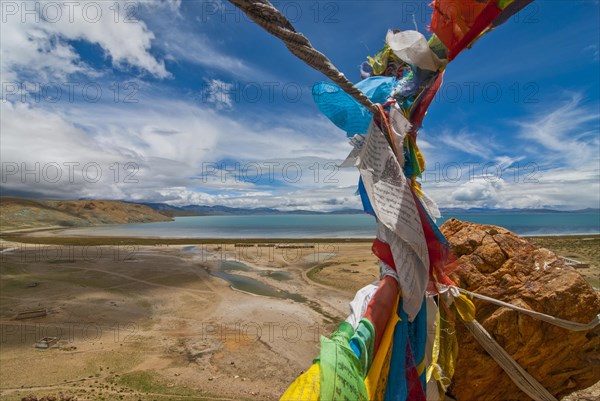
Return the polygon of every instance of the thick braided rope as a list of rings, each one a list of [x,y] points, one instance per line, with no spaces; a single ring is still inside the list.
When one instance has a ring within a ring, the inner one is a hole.
[[[291,23],[267,0],[228,0],[241,10],[256,23],[275,36],[282,40],[288,49],[296,56],[310,66],[324,74],[338,84],[342,89],[370,111],[374,114],[377,110],[374,103],[361,91],[352,84],[332,63],[326,56],[314,48],[306,37],[302,34],[297,32]]]
[[[600,322],[600,314],[595,317],[590,323],[585,324],[566,320],[558,318],[538,312],[526,309],[489,297],[456,287],[460,292],[468,296],[478,298],[497,305],[515,310],[537,319],[541,320],[559,327],[574,331],[586,331],[595,328]]]
[[[480,344],[492,357],[508,375],[515,384],[524,392],[535,401],[557,401],[557,399],[547,390],[532,376],[515,361],[492,337],[477,320],[468,321],[462,320],[467,328]]]

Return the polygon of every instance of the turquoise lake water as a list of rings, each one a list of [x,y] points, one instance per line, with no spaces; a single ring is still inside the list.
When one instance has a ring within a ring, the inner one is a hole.
[[[376,226],[374,218],[368,215],[350,214],[348,215],[294,215],[208,216],[180,217],[171,222],[119,225],[71,229],[65,232],[67,235],[103,236],[157,237],[170,238],[374,238]],[[465,221],[502,226],[520,235],[548,235],[593,234],[600,233],[600,213],[551,213],[529,214],[480,214],[470,213],[445,216],[437,221],[440,226],[445,220],[453,217]]]

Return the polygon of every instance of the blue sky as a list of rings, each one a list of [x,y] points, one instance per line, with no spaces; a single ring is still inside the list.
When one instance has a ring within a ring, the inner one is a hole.
[[[1,52],[2,96],[2,193],[50,198],[104,198],[173,203],[322,210],[361,207],[356,193],[357,170],[336,168],[351,149],[344,134],[319,113],[311,97],[312,84],[327,79],[294,57],[281,43],[254,24],[227,2],[211,1],[76,2],[70,9],[63,2],[2,2]],[[418,140],[428,163],[422,186],[442,207],[540,208],[574,209],[600,206],[600,183],[599,1],[536,1],[500,27],[486,35],[448,65],[442,89],[430,108]],[[417,29],[426,35],[431,12],[426,1],[361,1],[282,1],[273,3],[352,81],[359,81],[359,64],[382,47],[387,29]]]

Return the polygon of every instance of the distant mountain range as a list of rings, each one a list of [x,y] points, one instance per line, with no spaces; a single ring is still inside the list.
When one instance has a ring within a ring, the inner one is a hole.
[[[238,208],[222,206],[191,205],[181,206],[174,206],[162,203],[140,203],[149,207],[166,215],[175,217],[188,216],[215,216],[238,215],[280,215],[284,214],[288,215],[331,214],[360,214],[365,213],[361,210],[357,209],[343,209],[326,212],[311,211],[305,210],[284,211],[273,208]],[[531,214],[554,213],[600,213],[600,209],[595,209],[591,208],[571,211],[563,211],[551,209],[504,209],[472,208],[468,209],[462,208],[441,208],[440,211],[444,217],[459,214]]]
[[[1,196],[0,201],[0,231],[8,231],[18,229],[30,229],[54,227],[75,227],[108,224],[118,224],[167,221],[174,217],[191,216],[230,216],[253,215],[300,215],[319,214],[323,215],[340,214],[363,214],[363,210],[355,209],[343,209],[326,212],[303,210],[285,211],[273,208],[238,208],[223,206],[189,205],[181,206],[175,206],[162,203],[146,203],[122,201],[88,199],[72,200],[42,200]],[[557,214],[572,213],[600,213],[600,209],[591,208],[571,211],[565,211],[550,209],[532,209],[442,208],[441,212],[444,217],[454,217],[458,215],[479,214],[530,214],[553,213]]]
[[[231,216],[254,215],[300,215],[319,214],[323,215],[340,214],[363,214],[363,210],[355,209],[344,209],[326,212],[302,210],[286,211],[273,208],[236,208],[224,206],[191,205],[179,206],[174,206],[163,203],[138,203],[123,201],[86,199],[74,200],[45,200],[0,196],[0,232],[7,232],[17,230],[32,230],[44,228],[76,227],[112,224],[120,224],[168,221],[175,217],[190,216]],[[459,215],[490,214],[534,214],[551,213],[555,214],[574,213],[600,213],[600,209],[591,208],[572,211],[564,211],[549,209],[532,209],[444,208],[440,210],[444,217],[457,217],[464,219]]]
[[[188,205],[179,207],[161,203],[140,203],[166,215],[175,217],[188,216],[214,216],[237,215],[278,215],[287,214],[300,215],[323,214],[360,214],[365,213],[361,210],[355,209],[343,209],[327,212],[323,212],[303,210],[285,211],[272,208],[236,208],[224,206]]]

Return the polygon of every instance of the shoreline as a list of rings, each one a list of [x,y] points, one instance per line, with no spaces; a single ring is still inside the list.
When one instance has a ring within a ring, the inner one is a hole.
[[[375,237],[375,233],[369,238],[212,238],[131,237],[109,236],[98,237],[80,236],[64,236],[60,234],[66,229],[47,229],[16,233],[0,233],[0,252],[15,247],[21,252],[47,246],[72,248],[74,249],[90,247],[110,247],[125,248],[129,250],[139,247],[157,247],[198,246],[207,247],[211,245],[223,246],[223,252],[246,253],[245,249],[258,249],[263,245],[274,249],[292,252],[294,248],[302,248],[306,246],[305,252],[314,253],[319,253],[321,248],[353,245],[362,248],[370,255],[370,245]],[[566,264],[578,270],[594,288],[600,289],[600,248],[597,244],[600,240],[600,234],[569,234],[521,236],[540,247],[549,249],[563,259]],[[291,245],[291,249],[286,250],[286,245]],[[319,284],[322,280],[312,280]]]
[[[53,236],[45,237],[18,235],[0,235],[0,240],[10,242],[50,245],[124,245],[192,245],[215,244],[277,244],[320,243],[361,243],[372,242],[374,238],[172,238],[162,237],[158,238],[154,237],[67,237]]]
[[[328,235],[323,237],[315,236],[301,236],[280,238],[267,235],[263,237],[237,237],[238,233],[231,233],[233,236],[221,237],[219,232],[216,237],[208,236],[204,237],[186,236],[169,235],[142,235],[146,233],[129,233],[125,232],[110,233],[110,227],[139,226],[157,222],[135,222],[127,224],[96,224],[81,226],[53,226],[18,228],[11,227],[8,231],[0,229],[0,238],[35,237],[45,238],[44,232],[49,237],[54,237],[67,239],[74,238],[91,238],[96,243],[110,243],[100,238],[116,239],[143,244],[150,244],[146,241],[156,241],[164,243],[184,243],[180,241],[193,241],[190,243],[214,243],[214,241],[247,243],[248,242],[262,242],[266,243],[277,242],[287,243],[296,242],[329,242],[342,241],[361,242],[374,240],[376,233],[375,227],[370,234],[360,233],[360,237],[345,236],[343,233],[337,237]],[[597,229],[593,232],[551,232],[547,233],[531,232],[522,234],[498,224],[478,223],[483,225],[496,226],[510,231],[521,237],[529,239],[540,238],[563,238],[582,239],[590,237],[594,239],[600,237],[600,227],[584,227],[590,229]],[[224,217],[222,216],[176,216],[167,221],[161,223],[173,223],[177,218],[200,217]],[[93,232],[95,228],[108,229],[106,235],[102,234],[103,229],[98,233]],[[85,230],[90,228],[92,232],[87,232],[71,234],[75,230]],[[470,221],[465,214],[463,220]],[[262,215],[249,215],[253,217]],[[237,217],[235,216],[223,216],[227,217]]]
[[[132,244],[146,245],[161,244],[191,244],[234,243],[278,243],[321,242],[329,243],[336,242],[368,242],[373,240],[377,234],[375,229],[371,237],[286,237],[282,238],[274,237],[181,237],[159,236],[127,236],[111,235],[101,236],[79,235],[60,235],[73,229],[87,228],[89,227],[60,227],[52,227],[32,228],[9,230],[0,230],[0,240],[19,242],[32,243],[33,237],[42,243],[53,244],[57,241],[72,242],[85,240],[102,245],[117,245],[125,241]],[[538,238],[559,239],[600,239],[600,232],[593,233],[560,233],[538,234],[514,234],[530,240]],[[97,225],[92,227],[108,227],[112,225]],[[48,236],[42,236],[41,233],[48,233]],[[145,223],[132,223],[137,225]]]
[[[191,245],[214,244],[267,244],[326,243],[358,243],[373,242],[375,235],[371,238],[348,238],[344,237],[334,238],[265,238],[201,238],[187,237],[183,238],[161,237],[125,237],[113,236],[99,237],[77,236],[34,236],[14,234],[0,234],[0,240],[10,242],[50,245],[124,245]],[[572,235],[549,235],[521,236],[529,240],[541,239],[556,240],[564,239],[575,240],[600,240],[600,234],[576,234]]]

